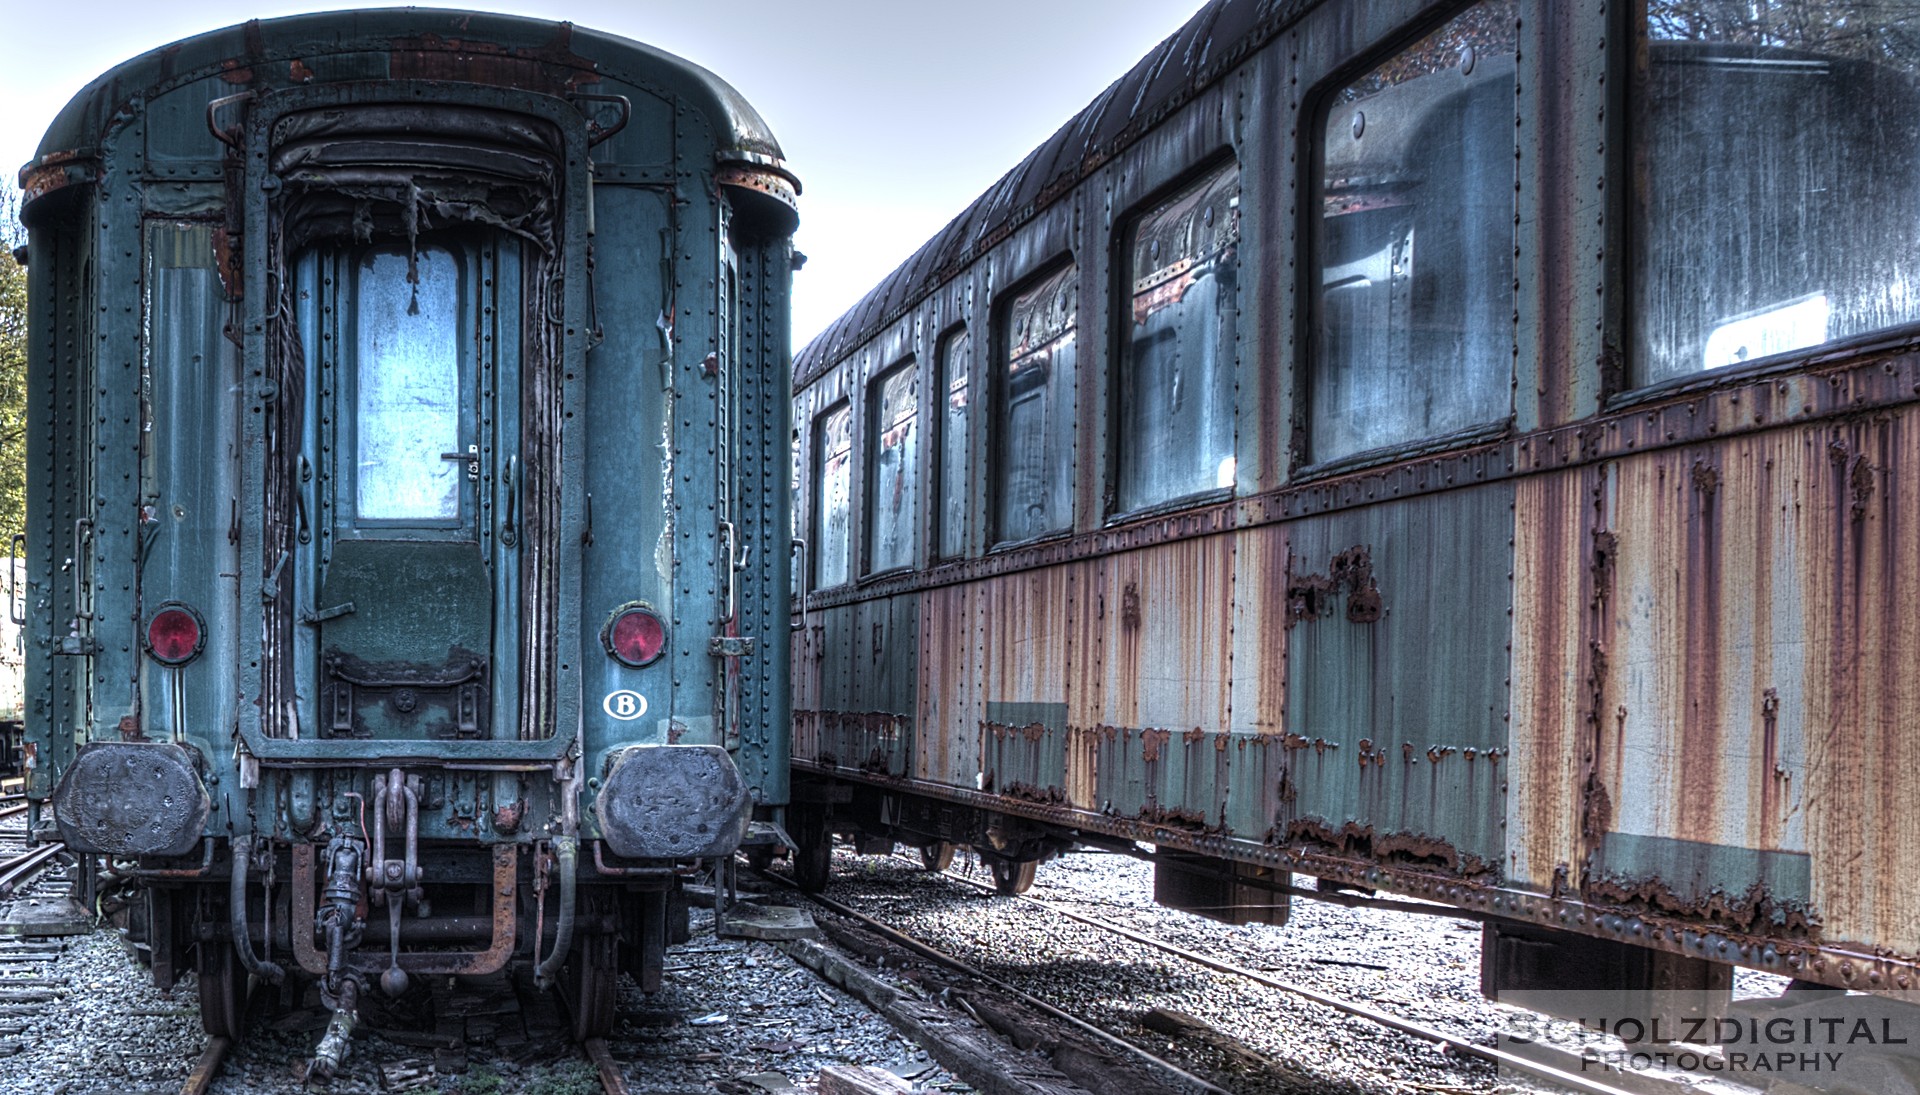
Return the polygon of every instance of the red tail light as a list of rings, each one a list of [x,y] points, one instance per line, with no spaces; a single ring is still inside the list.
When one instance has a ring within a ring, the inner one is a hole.
[[[665,626],[661,619],[646,607],[628,606],[618,611],[603,632],[603,642],[609,654],[623,665],[636,668],[650,664],[660,656],[666,645]]]
[[[147,652],[155,661],[168,666],[182,665],[196,657],[203,649],[205,638],[203,623],[198,613],[188,606],[176,603],[164,604],[150,619],[146,633]]]

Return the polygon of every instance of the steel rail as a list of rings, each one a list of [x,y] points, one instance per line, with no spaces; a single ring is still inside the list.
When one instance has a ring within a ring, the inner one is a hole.
[[[214,1037],[209,1040],[207,1047],[183,1083],[180,1095],[206,1095],[218,1073],[232,1045],[231,1040],[224,1037]]]
[[[64,842],[54,842],[28,851],[0,862],[0,898],[10,897],[24,879],[50,859],[64,850]]]
[[[605,1095],[628,1095],[628,1087],[617,1063],[612,1057],[605,1038],[588,1038],[581,1043],[581,1047],[595,1067]]]
[[[839,915],[858,921],[894,942],[939,964],[988,985],[1057,1020],[1065,1023],[1105,1044],[1138,1058],[1173,1081],[1178,1089],[1210,1095],[1232,1095],[1228,1091],[1169,1062],[1130,1042],[1097,1027],[1031,994],[980,970],[902,931],[821,894],[804,894],[807,899]],[[789,879],[764,871],[756,871],[761,877],[798,891]]]
[[[1628,1091],[1512,1053],[1478,1044],[1462,1037],[1388,1013],[1359,1002],[1347,1000],[1214,958],[1117,924],[1071,910],[1053,902],[1023,894],[1014,897],[1060,916],[1140,943],[1194,963],[1300,997],[1414,1037],[1444,1045],[1463,1054],[1526,1073],[1588,1095],[1633,1095]],[[941,872],[950,879],[998,895],[993,885],[948,872]]]

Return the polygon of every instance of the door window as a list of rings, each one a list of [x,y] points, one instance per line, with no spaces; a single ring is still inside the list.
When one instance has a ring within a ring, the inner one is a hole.
[[[458,274],[453,256],[445,248],[431,247],[412,255],[388,251],[365,252],[353,265],[356,406],[355,511],[361,521],[449,523],[460,519],[460,487],[467,465],[462,446],[462,396],[457,338]]]

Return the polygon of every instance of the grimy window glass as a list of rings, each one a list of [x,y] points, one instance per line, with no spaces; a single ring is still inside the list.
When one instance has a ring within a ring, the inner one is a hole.
[[[461,398],[458,353],[458,270],[453,256],[443,248],[427,246],[412,256],[393,251],[369,251],[355,264],[353,301],[356,345],[356,515],[363,520],[444,522],[459,519],[459,488],[465,464],[442,456],[460,450]]]
[[[800,431],[796,428],[792,431],[790,439],[790,537],[798,539],[802,534],[802,516],[800,512],[802,501],[802,481],[803,469]],[[790,568],[791,593],[796,596],[800,595],[805,577],[804,566],[795,566]]]
[[[817,463],[815,518],[816,550],[816,586],[822,588],[844,584],[850,577],[850,528],[852,473],[851,458],[851,408],[843,404],[819,418],[815,431]]]
[[[913,558],[916,517],[917,448],[917,368],[911,360],[893,368],[872,385],[870,403],[873,420],[868,451],[869,485],[868,566],[874,572],[910,566]]]
[[[996,474],[997,536],[1001,542],[1017,542],[1070,527],[1073,462],[1075,333],[1077,306],[1077,269],[1070,265],[1016,295],[1005,314],[1005,371],[1000,380]]]
[[[1471,7],[1334,94],[1327,104],[1319,150],[1322,200],[1316,243],[1318,273],[1308,390],[1308,459],[1318,463],[1377,448],[1407,444],[1498,421],[1509,414],[1513,348],[1514,92],[1517,4],[1512,0],[1489,0]]]
[[[1633,121],[1637,178],[1644,180],[1633,206],[1633,384],[1646,384],[1804,349],[1920,319],[1920,176],[1912,168],[1920,153],[1920,0],[1879,0],[1872,4],[1774,0],[1647,0],[1643,69],[1637,75]]]
[[[1234,484],[1233,381],[1240,187],[1238,165],[1227,165],[1139,219],[1130,238],[1131,325],[1121,353],[1117,506],[1124,513]]]
[[[947,336],[940,348],[942,385],[946,398],[944,419],[941,423],[940,486],[940,507],[937,514],[939,554],[945,558],[959,557],[965,550],[965,523],[969,474],[967,422],[969,405],[968,368],[971,339],[963,328]]]

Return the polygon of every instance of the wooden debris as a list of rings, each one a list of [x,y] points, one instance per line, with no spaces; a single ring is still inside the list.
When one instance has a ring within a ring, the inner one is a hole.
[[[818,1089],[820,1095],[898,1095],[913,1091],[912,1084],[888,1070],[872,1066],[856,1065],[842,1065],[825,1067],[819,1074]]]

